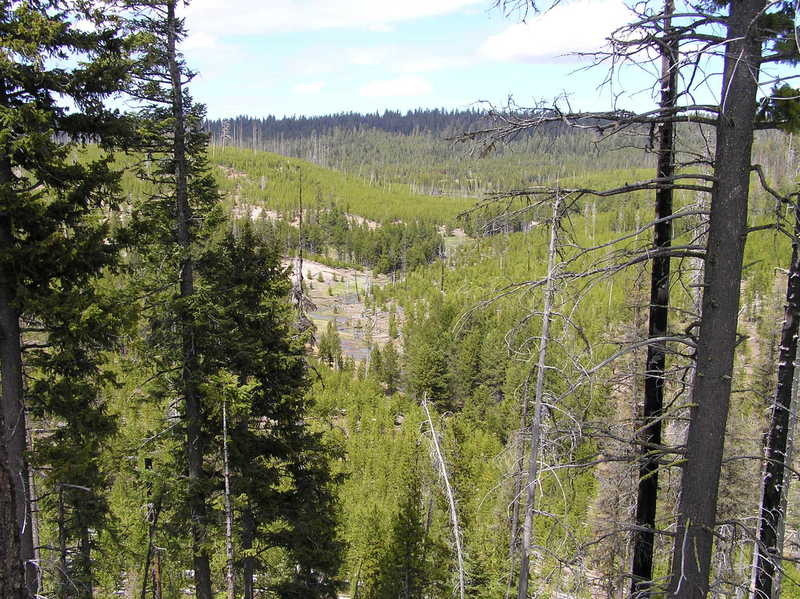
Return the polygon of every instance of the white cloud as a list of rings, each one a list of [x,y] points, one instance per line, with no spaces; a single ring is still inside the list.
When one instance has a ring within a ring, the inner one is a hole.
[[[359,92],[361,96],[370,97],[398,97],[419,96],[428,94],[433,90],[431,85],[425,78],[414,76],[408,76],[385,80],[377,80],[369,83],[360,88]]]
[[[402,61],[396,66],[397,70],[404,73],[423,73],[439,71],[450,69],[461,68],[475,63],[474,58],[469,56],[440,56],[438,57],[430,56],[419,58],[413,58]]]
[[[325,83],[321,81],[311,82],[312,83],[299,84],[295,85],[292,89],[293,92],[299,94],[315,94],[319,93],[322,89],[324,87]]]
[[[395,30],[393,26],[383,23],[379,23],[377,24],[373,24],[366,26],[369,31],[380,33],[387,33],[392,32]]]
[[[354,48],[346,51],[348,62],[354,65],[365,66],[373,66],[385,62],[390,52],[387,48]]]
[[[575,0],[561,3],[550,10],[531,19],[527,22],[511,25],[499,34],[490,37],[479,47],[479,54],[486,58],[503,61],[536,62],[550,60],[556,57],[575,52],[591,52],[601,49],[605,44],[605,40],[612,32],[630,19],[631,14],[622,0]]]
[[[334,28],[370,28],[384,31],[394,23],[420,18],[452,13],[476,4],[483,4],[486,0],[405,0],[400,2],[384,0],[275,0],[268,2],[254,2],[250,0],[195,0],[184,10],[189,30],[223,36],[250,35],[279,31],[304,31]]]

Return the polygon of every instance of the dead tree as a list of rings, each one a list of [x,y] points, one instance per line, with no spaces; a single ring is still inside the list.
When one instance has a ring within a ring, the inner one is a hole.
[[[234,568],[233,531],[233,514],[231,493],[229,459],[228,436],[227,401],[223,398],[222,410],[223,444],[223,462],[224,496],[225,520],[226,525],[225,532],[226,560],[226,583],[227,599],[235,599]]]
[[[644,380],[644,399],[640,437],[641,441],[638,489],[633,540],[632,584],[631,591],[634,597],[647,598],[652,585],[654,542],[658,493],[658,453],[649,449],[661,445],[666,359],[666,342],[648,344]],[[667,333],[670,297],[670,255],[662,255],[653,259],[651,267],[648,336],[652,338],[664,337]],[[671,35],[674,0],[666,0],[664,5],[661,77],[661,109],[667,113],[675,108],[677,95],[678,57],[677,38]],[[669,185],[655,192],[655,225],[653,229],[653,246],[655,251],[670,247],[672,240],[672,219],[673,189]],[[657,178],[669,178],[674,175],[675,147],[675,123],[667,120],[659,124]]]
[[[562,206],[562,199],[557,192],[553,206],[553,211],[550,227],[550,236],[548,252],[548,263],[544,295],[544,302],[535,383],[533,419],[530,428],[530,452],[528,460],[525,516],[520,551],[520,571],[517,598],[527,599],[533,524],[536,494],[536,487],[539,482],[539,453],[541,442],[542,419],[544,412],[544,387],[547,364],[547,356],[554,297],[556,290],[556,258],[558,246],[558,234],[560,225]]]
[[[765,463],[763,473],[758,531],[753,572],[753,587],[754,599],[772,599],[777,596],[775,580],[780,568],[783,522],[785,517],[784,488],[788,483],[786,476],[788,445],[791,434],[790,424],[792,407],[793,387],[798,341],[798,326],[800,322],[800,253],[797,248],[800,241],[800,207],[795,203],[792,211],[794,215],[794,236],[792,240],[792,254],[787,280],[786,301],[779,348],[777,383],[771,411],[771,417],[765,445]]]
[[[623,186],[614,191],[683,189],[711,194],[709,237],[707,244],[657,248],[644,260],[693,255],[706,258],[701,324],[697,341],[689,340],[696,349],[696,374],[693,378],[691,420],[687,448],[677,450],[684,454],[684,469],[669,591],[687,599],[704,597],[707,591],[718,487],[732,376],[744,242],[747,232],[747,204],[754,128],[774,127],[782,117],[759,120],[763,116],[776,117],[767,110],[757,111],[758,73],[763,63],[784,61],[790,53],[779,49],[777,31],[760,29],[762,23],[775,23],[764,15],[786,9],[783,3],[731,2],[729,15],[718,7],[692,8],[680,13],[680,26],[666,27],[657,23],[664,16],[642,13],[638,21],[623,29],[613,50],[597,61],[623,61],[648,48],[669,46],[669,42],[692,45],[692,57],[685,57],[676,68],[687,70],[687,104],[660,107],[656,110],[638,114],[619,110],[591,113],[564,112],[555,107],[540,107],[523,114],[507,111],[490,114],[496,126],[470,133],[467,138],[484,140],[485,147],[550,123],[563,123],[572,127],[596,131],[603,137],[618,133],[646,137],[644,129],[693,122],[716,130],[716,150],[713,158],[699,153],[689,156],[685,164],[695,166],[694,172],[661,171],[651,180]],[[693,102],[690,88],[696,75],[700,80],[708,76],[699,64],[707,57],[723,50],[724,68],[720,104],[698,104]],[[639,444],[653,453],[643,464],[653,464],[666,449],[652,439],[642,439]],[[644,566],[639,569],[633,582],[635,592],[650,589]],[[651,529],[640,516],[637,529],[648,537]],[[762,47],[773,40],[776,50],[769,56],[762,55]],[[654,409],[645,417],[654,423],[665,417]],[[653,376],[649,359],[647,376],[655,388],[659,375]],[[655,488],[654,481],[643,468],[641,479]],[[650,303],[656,308],[662,305],[663,299],[654,295]],[[697,166],[710,165],[712,173],[697,172]],[[650,357],[659,354],[658,347],[653,347]],[[652,508],[653,494],[649,492],[647,500]],[[520,197],[532,190],[518,190]],[[651,333],[650,346],[658,338]],[[665,222],[660,215],[654,223]],[[653,544],[644,538],[643,546]]]
[[[759,67],[762,56],[762,42],[758,26],[759,18],[766,6],[765,0],[744,0],[730,4],[721,101],[716,131],[716,149],[703,289],[702,314],[697,343],[693,398],[681,484],[669,587],[669,593],[677,599],[704,599],[708,590],[719,481],[721,469],[733,371],[745,239],[747,234],[747,212],[753,136],[756,115]]]
[[[459,599],[465,599],[466,579],[462,543],[462,537],[455,497],[450,481],[446,462],[441,449],[438,433],[436,431],[427,398],[423,397],[422,406],[425,412],[429,428],[433,449],[434,466],[442,480],[449,509],[454,545],[454,552],[456,556]]]

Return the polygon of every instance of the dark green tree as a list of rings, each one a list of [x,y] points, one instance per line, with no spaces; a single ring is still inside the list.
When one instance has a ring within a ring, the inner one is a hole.
[[[207,412],[198,389],[204,378],[199,351],[201,299],[196,294],[196,257],[221,214],[213,210],[219,196],[206,163],[207,136],[202,132],[204,108],[193,102],[184,85],[193,77],[177,48],[185,36],[184,22],[176,14],[177,0],[131,0],[126,3],[132,17],[128,24],[136,41],[137,61],[129,94],[140,100],[140,148],[145,158],[138,175],[152,186],[153,193],[137,207],[134,219],[142,261],[147,263],[146,278],[142,282],[150,294],[147,315],[152,330],[153,356],[159,363],[159,371],[165,374],[165,385],[181,402],[188,482],[186,496],[187,520],[190,526],[195,588],[198,599],[212,599],[209,545],[208,474],[203,466],[208,442],[206,426]]]
[[[85,2],[39,1],[5,1],[0,4],[0,112],[3,118],[0,127],[0,362],[2,385],[4,464],[11,474],[15,501],[0,501],[5,507],[14,503],[20,537],[20,558],[24,564],[28,595],[36,594],[38,578],[35,565],[26,456],[26,412],[36,396],[26,394],[23,382],[23,349],[30,333],[37,335],[33,344],[46,345],[54,317],[43,322],[49,311],[62,302],[74,306],[89,280],[115,259],[114,243],[110,243],[106,220],[96,215],[96,210],[112,208],[117,177],[105,150],[121,139],[124,129],[118,116],[104,108],[103,99],[121,88],[127,64],[117,26]],[[70,154],[84,141],[100,142],[102,150],[97,158],[75,162]],[[77,419],[92,393],[71,393],[61,401]],[[74,339],[61,338],[54,344],[71,343]],[[79,21],[90,23],[89,27],[76,27]],[[65,344],[58,351],[70,352]]]
[[[407,599],[421,599],[425,597],[428,584],[428,570],[426,562],[426,546],[428,541],[423,519],[421,484],[415,465],[406,475],[406,484],[402,500],[392,526],[390,538],[380,562],[380,573],[375,594],[375,598],[386,599],[394,598]]]
[[[220,241],[210,246],[198,262],[198,293],[203,297],[204,322],[199,349],[208,368],[230,373],[246,391],[235,418],[231,440],[232,488],[241,501],[237,507],[239,536],[245,556],[242,560],[244,597],[251,599],[254,594],[254,574],[265,566],[259,557],[264,547],[283,547],[295,567],[289,580],[276,589],[282,597],[334,597],[337,586],[335,579],[341,549],[335,533],[337,512],[333,492],[335,481],[330,472],[327,451],[318,434],[312,432],[306,422],[308,380],[303,337],[297,335],[288,298],[291,284],[275,244],[258,240],[247,223],[237,234],[229,230]]]
[[[47,343],[31,343],[26,354],[26,367],[29,373],[29,394],[37,400],[30,403],[30,414],[52,432],[37,439],[32,457],[33,466],[46,473],[37,490],[39,512],[51,525],[53,537],[48,545],[58,544],[58,567],[52,587],[59,598],[92,599],[95,579],[92,552],[95,547],[98,532],[106,529],[108,508],[106,495],[109,485],[109,473],[101,457],[110,437],[116,430],[116,421],[106,410],[103,389],[116,383],[114,375],[104,367],[104,352],[114,348],[112,344],[126,324],[128,313],[119,294],[103,290],[102,286],[85,282],[83,288],[73,288],[63,282],[44,299],[38,324],[47,330]]]

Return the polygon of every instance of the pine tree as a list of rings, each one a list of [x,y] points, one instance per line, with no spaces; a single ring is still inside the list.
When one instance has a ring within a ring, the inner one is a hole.
[[[381,375],[381,380],[386,386],[387,393],[391,394],[398,390],[401,372],[400,367],[400,357],[392,341],[389,341],[384,347],[382,354]]]
[[[188,480],[186,499],[191,536],[196,596],[200,599],[212,599],[209,542],[208,476],[203,464],[207,446],[207,412],[198,389],[203,380],[200,353],[200,305],[195,288],[196,255],[218,220],[219,213],[212,210],[219,197],[206,163],[207,138],[201,129],[205,114],[203,107],[194,103],[184,86],[193,77],[178,50],[178,45],[185,36],[184,21],[176,16],[177,0],[130,0],[127,4],[133,15],[129,25],[138,39],[137,62],[130,94],[140,100],[141,149],[146,159],[138,175],[156,189],[138,208],[134,219],[143,260],[150,264],[149,280],[144,283],[153,294],[148,315],[154,334],[155,351],[162,373],[179,373],[166,382],[175,395],[181,398]]]
[[[421,484],[417,470],[420,466],[413,463],[406,475],[405,487],[398,512],[395,517],[388,543],[381,560],[380,572],[375,595],[381,598],[421,599],[425,597],[428,584],[428,568],[425,562],[425,551],[428,541],[423,522]]]
[[[326,597],[335,591],[340,549],[336,534],[336,511],[332,492],[334,483],[327,460],[327,451],[318,435],[310,431],[305,419],[308,406],[306,395],[309,385],[304,353],[304,339],[296,336],[288,299],[291,284],[280,264],[277,247],[257,239],[248,223],[236,234],[229,230],[220,241],[209,247],[198,263],[198,291],[203,297],[206,312],[200,350],[208,368],[229,373],[245,392],[231,418],[230,461],[234,494],[241,498],[239,535],[246,556],[243,561],[245,598],[254,596],[254,575],[260,564],[260,547],[281,546],[296,566],[294,576],[278,590],[282,597]]]
[[[126,66],[116,25],[85,3],[46,1],[34,2],[4,1],[0,7],[0,42],[2,46],[0,96],[3,119],[0,149],[0,354],[2,390],[4,465],[10,472],[15,495],[14,502],[0,501],[3,506],[16,505],[21,560],[25,563],[27,594],[36,594],[38,581],[34,556],[26,457],[26,409],[36,407],[40,412],[55,408],[57,414],[71,413],[77,420],[94,392],[66,389],[59,406],[31,406],[36,396],[27,394],[23,382],[23,334],[20,319],[37,331],[36,345],[52,344],[50,327],[65,323],[49,311],[62,304],[78,308],[83,288],[94,275],[114,260],[115,250],[108,237],[106,220],[94,216],[95,210],[112,206],[117,178],[104,151],[98,159],[75,162],[70,155],[82,140],[99,141],[106,150],[125,133],[118,116],[104,109],[103,98],[121,88]],[[54,345],[67,354],[74,339],[61,338]],[[76,27],[81,19],[92,26]],[[78,108],[67,109],[69,100]],[[67,67],[63,58],[72,58]]]
[[[325,331],[320,338],[319,345],[319,355],[320,359],[331,367],[335,365],[340,366],[342,359],[341,339],[338,332],[335,320],[329,321]]]

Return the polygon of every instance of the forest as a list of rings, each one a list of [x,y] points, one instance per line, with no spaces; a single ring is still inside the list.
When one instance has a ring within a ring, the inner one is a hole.
[[[615,599],[800,599],[800,483],[793,447],[800,387],[797,351],[800,320],[800,90],[794,88],[799,52],[796,2],[756,0],[638,3],[596,62],[611,70],[624,61],[650,60],[658,107],[649,111],[573,112],[563,105],[304,116],[211,119],[190,92],[194,72],[180,48],[189,33],[177,0],[0,0],[0,599],[445,599]],[[720,84],[718,103],[698,103],[695,93],[710,81]],[[497,3],[510,14],[549,6],[509,0]]]

